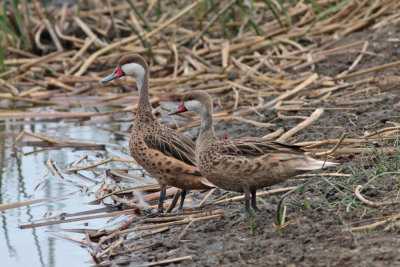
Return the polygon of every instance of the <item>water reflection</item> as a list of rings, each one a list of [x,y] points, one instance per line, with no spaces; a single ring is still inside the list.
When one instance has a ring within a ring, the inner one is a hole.
[[[35,133],[66,137],[96,141],[110,142],[110,131],[102,125],[101,129],[94,126],[77,126],[54,124],[42,124],[20,125],[5,122],[0,125],[0,204],[13,203],[33,199],[70,195],[69,197],[1,211],[0,244],[1,266],[87,266],[90,257],[86,250],[75,243],[60,238],[56,238],[48,231],[56,231],[60,229],[82,228],[100,228],[107,224],[108,218],[104,218],[86,221],[79,221],[72,223],[33,228],[21,230],[18,226],[41,221],[46,214],[51,212],[54,217],[64,212],[71,213],[88,210],[92,210],[99,207],[83,204],[94,200],[92,196],[82,193],[79,187],[64,183],[56,179],[49,171],[45,164],[46,159],[51,158],[57,168],[66,168],[68,164],[87,154],[97,158],[99,152],[93,151],[73,151],[69,149],[55,150],[45,150],[39,153],[29,153],[33,152],[39,152],[41,148],[23,147],[21,151],[27,155],[25,156],[10,149],[17,134],[24,130]],[[76,175],[68,175],[68,179],[74,176],[79,183],[89,187],[94,185],[92,176],[87,181],[85,176],[81,176]],[[104,151],[100,154],[105,158],[112,156],[110,152]],[[114,126],[117,130],[127,129],[129,125],[123,126]],[[128,143],[123,140],[119,145],[126,148]],[[82,238],[82,234],[75,237]],[[114,139],[112,143],[118,143]]]

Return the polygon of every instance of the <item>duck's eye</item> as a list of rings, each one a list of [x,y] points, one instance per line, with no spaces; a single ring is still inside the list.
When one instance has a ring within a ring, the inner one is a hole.
[[[179,112],[183,112],[187,111],[187,108],[186,108],[184,103],[183,103],[180,105],[179,106],[177,109],[177,112],[181,113]]]
[[[181,113],[187,111],[187,108],[185,106],[183,102],[182,104],[181,104],[174,110],[168,113],[168,115],[172,115]]]
[[[114,78],[118,78],[124,76],[125,74],[122,69],[121,67],[118,67],[115,72],[114,74]]]
[[[125,76],[125,74],[121,67],[119,65],[114,71],[113,73],[104,78],[100,80],[100,83],[105,83],[115,79],[119,78],[123,76]]]

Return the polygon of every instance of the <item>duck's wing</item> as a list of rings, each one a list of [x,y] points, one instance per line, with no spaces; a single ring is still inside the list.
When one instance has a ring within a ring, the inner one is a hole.
[[[144,141],[149,148],[158,150],[165,155],[176,159],[184,162],[192,166],[196,166],[195,161],[195,157],[194,153],[195,147],[195,142],[188,137],[170,129],[166,128],[165,133],[161,134],[149,134],[144,137]]]
[[[220,152],[220,153],[228,155],[240,156],[255,157],[261,156],[266,154],[277,153],[282,153],[303,154],[305,150],[302,150],[300,146],[292,145],[285,144],[269,140],[258,138],[248,137],[236,138],[224,141],[224,143]]]

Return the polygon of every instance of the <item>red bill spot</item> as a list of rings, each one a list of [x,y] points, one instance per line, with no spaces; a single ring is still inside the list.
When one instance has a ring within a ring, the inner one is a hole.
[[[114,76],[114,78],[117,78],[125,75],[121,68],[119,67],[115,73]]]
[[[182,112],[187,110],[183,102],[177,109],[177,112]]]

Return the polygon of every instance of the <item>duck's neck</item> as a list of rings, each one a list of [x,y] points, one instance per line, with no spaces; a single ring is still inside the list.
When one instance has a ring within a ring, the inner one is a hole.
[[[201,119],[201,125],[200,130],[199,141],[206,142],[212,140],[215,136],[214,128],[213,125],[212,112],[212,108],[210,109],[203,109],[200,115]]]
[[[157,122],[157,120],[155,116],[152,112],[152,108],[149,99],[149,76],[147,72],[146,72],[144,76],[142,81],[138,80],[137,81],[137,85],[139,93],[138,112],[137,110],[136,122],[141,123],[146,123],[154,121]]]

